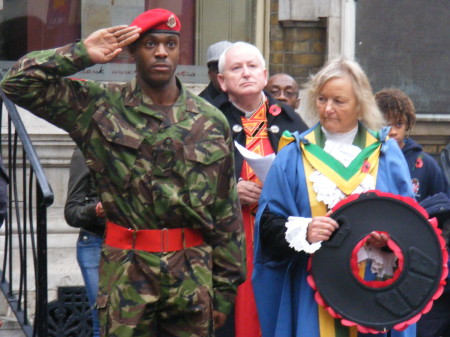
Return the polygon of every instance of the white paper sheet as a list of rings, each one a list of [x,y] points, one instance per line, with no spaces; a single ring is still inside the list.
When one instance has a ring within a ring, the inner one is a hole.
[[[268,172],[272,163],[275,158],[275,153],[266,156],[262,156],[251,151],[250,151],[235,141],[235,146],[241,154],[251,167],[261,182],[264,183]]]

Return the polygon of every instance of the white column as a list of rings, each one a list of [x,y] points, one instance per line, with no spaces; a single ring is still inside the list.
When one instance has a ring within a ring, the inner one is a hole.
[[[341,4],[342,8],[342,18],[341,41],[341,55],[353,60],[355,56],[355,37],[356,7],[355,0],[342,0]]]
[[[269,45],[270,33],[269,35],[270,27],[270,2],[263,0],[257,0],[256,3],[255,26],[255,44],[263,54],[264,58],[268,61],[270,50]]]
[[[323,5],[321,9],[321,16],[327,18],[328,27],[327,28],[327,44],[328,50],[327,59],[331,59],[338,56],[342,55],[342,45],[341,41],[342,37],[341,31],[342,23],[342,0],[327,0]]]

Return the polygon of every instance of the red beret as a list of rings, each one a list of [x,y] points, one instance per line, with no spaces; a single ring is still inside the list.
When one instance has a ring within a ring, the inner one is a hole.
[[[158,8],[152,9],[145,12],[136,17],[130,25],[140,27],[142,30],[141,34],[149,30],[153,31],[157,31],[166,33],[170,33],[179,34],[181,26],[179,18],[173,13],[165,9]]]

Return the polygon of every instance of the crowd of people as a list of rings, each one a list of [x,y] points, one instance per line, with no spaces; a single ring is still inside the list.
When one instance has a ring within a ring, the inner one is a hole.
[[[263,55],[254,45],[244,42],[221,41],[210,46],[207,51],[208,85],[198,97],[185,87],[174,74],[178,63],[181,23],[175,13],[162,9],[152,9],[136,17],[130,24],[97,30],[79,42],[55,49],[30,53],[16,63],[1,82],[1,89],[17,104],[69,133],[78,146],[73,155],[65,214],[69,226],[80,227],[77,255],[93,310],[94,336],[126,337],[139,336],[301,337],[368,336],[376,334],[358,332],[356,327],[343,324],[316,302],[314,289],[307,282],[309,257],[338,232],[339,223],[328,215],[334,206],[351,195],[376,190],[427,202],[435,195],[443,196],[439,202],[448,202],[448,185],[446,177],[434,159],[408,136],[415,122],[415,110],[411,99],[399,89],[386,89],[374,94],[368,78],[357,62],[341,58],[330,60],[306,84],[306,102],[300,101],[300,85],[288,74],[269,75]],[[69,78],[74,74],[95,64],[111,62],[126,48],[136,65],[136,77],[129,83],[100,83]],[[447,336],[450,330],[448,288],[436,310],[404,329],[379,332],[378,336],[403,337]],[[262,158],[276,154],[267,176],[261,176],[246,158],[242,148]],[[368,249],[375,253],[387,248],[387,233],[373,232],[367,240]],[[361,263],[361,273],[377,278],[376,273]],[[309,128],[300,116],[299,111],[313,124]],[[447,214],[441,214],[440,222],[445,223]]]

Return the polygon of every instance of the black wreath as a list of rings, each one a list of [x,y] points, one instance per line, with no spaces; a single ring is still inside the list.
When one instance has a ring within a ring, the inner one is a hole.
[[[330,216],[338,222],[340,227],[333,235],[312,257],[309,282],[316,291],[316,298],[335,318],[341,318],[342,325],[357,325],[359,332],[376,333],[392,329],[402,330],[419,319],[421,315],[431,309],[432,301],[441,295],[447,273],[447,254],[444,241],[437,232],[437,225],[430,225],[425,210],[413,199],[376,191],[371,191],[358,195],[353,195],[336,206]],[[382,283],[381,287],[368,286],[356,277],[351,266],[351,260],[357,246],[373,231],[388,232],[393,250],[398,249],[397,256],[402,256],[403,260],[397,273],[397,277],[390,283]]]

